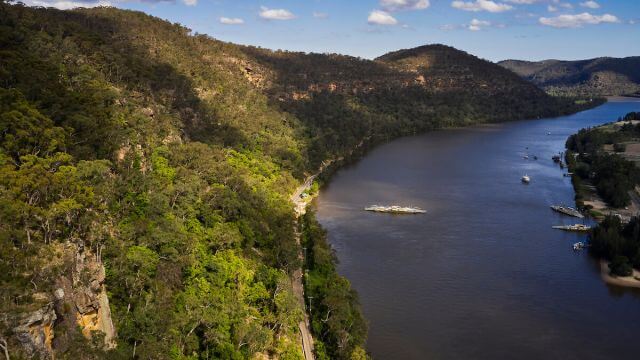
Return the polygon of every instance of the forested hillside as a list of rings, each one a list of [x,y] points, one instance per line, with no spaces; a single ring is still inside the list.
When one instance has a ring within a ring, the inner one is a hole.
[[[0,3],[0,335],[12,357],[102,358],[262,358],[301,359],[297,325],[303,310],[294,297],[290,274],[301,266],[309,267],[314,283],[305,285],[314,292],[314,308],[349,310],[328,312],[325,319],[312,318],[318,358],[362,358],[367,329],[348,281],[335,273],[334,259],[318,225],[308,218],[303,222],[313,229],[305,240],[313,248],[315,259],[301,262],[295,236],[295,217],[289,197],[300,180],[325,159],[345,154],[366,137],[372,144],[400,135],[441,127],[570,113],[580,108],[573,100],[552,98],[497,66],[455,51],[433,68],[405,69],[385,61],[371,61],[344,56],[277,52],[225,43],[138,12],[101,8],[63,11]],[[455,75],[448,86],[448,66]]]
[[[536,62],[513,60],[501,61],[500,65],[518,74],[524,78],[543,88],[551,94],[569,96],[593,96],[636,95],[640,94],[640,56],[621,58],[599,58],[587,60],[571,61],[548,60]]]

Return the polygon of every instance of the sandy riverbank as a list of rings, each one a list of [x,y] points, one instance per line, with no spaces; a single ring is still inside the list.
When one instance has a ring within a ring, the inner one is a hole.
[[[633,276],[623,277],[619,277],[610,275],[608,264],[609,266],[609,263],[603,259],[600,263],[601,271],[601,276],[604,281],[608,284],[624,287],[640,288],[640,271],[633,269]]]

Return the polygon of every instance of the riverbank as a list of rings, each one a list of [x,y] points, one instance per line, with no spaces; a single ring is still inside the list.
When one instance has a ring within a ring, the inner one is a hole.
[[[343,156],[323,161],[316,172],[306,176],[303,182],[293,193],[290,198],[293,205],[298,224],[300,222],[300,218],[305,215],[307,208],[318,194],[314,185],[316,181],[321,183],[329,180],[332,174],[344,166],[344,165],[357,160],[369,149],[387,142],[391,139],[381,135],[377,137],[367,136]],[[305,305],[305,298],[303,269],[300,269],[295,272],[292,280],[296,296],[305,309],[305,319],[300,323],[301,345],[306,359],[313,359],[313,354],[314,340],[311,334],[311,327],[308,310]],[[497,122],[490,123],[472,124],[469,125],[487,129],[498,129],[505,123]],[[430,131],[463,129],[469,126],[456,126],[452,127],[433,129]],[[296,240],[300,247],[300,238],[301,234],[296,232]],[[300,248],[299,257],[304,261],[304,255]],[[535,119],[529,119],[529,121],[535,121]]]
[[[640,271],[633,269],[632,275],[627,277],[621,277],[610,275],[609,262],[601,259],[600,264],[601,276],[604,282],[608,284],[624,287],[640,288]]]
[[[599,225],[590,233],[590,253],[598,259],[614,259],[627,273],[626,267],[632,270],[632,276],[617,276],[613,273],[622,273],[618,266],[612,272],[607,261],[601,260],[601,277],[606,283],[618,286],[640,288],[640,273],[633,268],[638,266],[637,251],[640,250],[637,244],[638,238],[634,229],[636,222],[635,218],[640,212],[640,173],[638,157],[640,148],[640,127],[637,112],[629,112],[623,117],[619,115],[611,122],[591,128],[581,130],[567,139],[565,159],[572,177],[572,184],[574,189],[576,205],[588,212]]]

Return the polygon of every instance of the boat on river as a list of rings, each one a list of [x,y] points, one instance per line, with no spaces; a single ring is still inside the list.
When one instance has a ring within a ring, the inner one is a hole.
[[[567,215],[579,218],[584,218],[584,215],[577,210],[577,209],[560,205],[553,205],[552,204],[551,209],[557,212]]]
[[[587,232],[591,230],[591,227],[587,225],[581,224],[577,224],[573,225],[564,225],[552,226],[552,228],[562,230],[568,231],[583,232]]]
[[[573,250],[576,251],[583,250],[587,245],[585,243],[581,242],[578,242],[573,244]]]
[[[530,183],[531,180],[529,176],[528,175],[524,175],[523,177],[522,175],[521,181],[526,184]]]
[[[367,211],[387,213],[402,214],[415,214],[426,213],[426,210],[416,207],[406,207],[395,205],[389,206],[375,205],[363,208]]]

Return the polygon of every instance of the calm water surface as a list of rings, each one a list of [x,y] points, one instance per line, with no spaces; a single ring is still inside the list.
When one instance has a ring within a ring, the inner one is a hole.
[[[598,264],[585,252],[577,253],[571,250],[572,243],[584,239],[579,235],[551,229],[552,225],[575,223],[574,219],[551,212],[549,205],[560,203],[573,204],[573,192],[570,181],[551,160],[552,155],[563,149],[566,138],[581,128],[611,121],[631,111],[640,111],[640,102],[611,102],[595,109],[562,118],[515,122],[497,126],[435,132],[401,139],[378,147],[356,164],[338,172],[317,200],[318,218],[327,230],[340,262],[339,269],[352,283],[359,293],[365,314],[371,325],[367,349],[378,359],[640,359],[640,293],[608,286],[600,280]],[[361,209],[369,204],[399,204],[419,206],[429,211],[426,215],[398,216],[366,212]],[[533,179],[530,185],[522,185],[519,178],[526,173]],[[525,154],[538,156],[539,160],[523,160]]]

